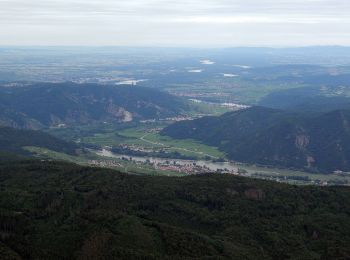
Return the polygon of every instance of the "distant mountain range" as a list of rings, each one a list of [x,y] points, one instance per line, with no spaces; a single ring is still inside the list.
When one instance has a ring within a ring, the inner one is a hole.
[[[95,84],[85,84],[63,83],[58,84],[50,83],[40,83],[35,85],[16,87],[0,87],[0,125],[5,125],[20,128],[38,129],[42,127],[57,126],[61,124],[71,125],[89,123],[98,121],[121,122],[126,122],[134,120],[162,118],[175,116],[188,109],[186,101],[166,93],[154,89],[135,86],[103,86]]]
[[[337,110],[321,114],[310,113],[308,115],[261,107],[252,107],[252,108],[235,112],[230,112],[218,117],[206,117],[191,121],[178,122],[164,129],[162,134],[181,139],[192,138],[207,144],[219,147],[222,151],[226,152],[229,158],[235,160],[243,162],[299,168],[315,171],[328,172],[337,170],[350,171],[350,110]]]
[[[270,94],[263,98],[259,103],[261,106],[304,113],[307,112],[319,113],[328,112],[335,110],[346,109],[350,109],[349,89],[342,86],[336,87],[314,87],[296,88],[285,90],[277,91]]]

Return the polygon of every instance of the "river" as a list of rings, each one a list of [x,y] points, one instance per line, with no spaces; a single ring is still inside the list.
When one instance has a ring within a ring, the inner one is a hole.
[[[191,165],[195,164],[202,167],[206,167],[212,171],[215,171],[224,169],[230,171],[237,172],[238,168],[238,165],[230,162],[215,162],[200,160],[193,160],[171,159],[164,158],[148,157],[144,157],[132,156],[128,155],[116,154],[107,149],[104,149],[100,150],[96,150],[94,151],[97,155],[107,157],[121,159],[126,158],[130,158],[134,161],[139,162],[146,162],[148,161],[155,164],[160,164],[164,163],[173,164],[176,162],[176,164],[181,165]]]

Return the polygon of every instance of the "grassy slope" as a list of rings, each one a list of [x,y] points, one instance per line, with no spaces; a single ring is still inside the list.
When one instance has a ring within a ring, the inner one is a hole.
[[[4,127],[0,126],[0,152],[9,152],[22,154],[26,152],[21,147],[28,146],[33,146],[44,147],[55,151],[60,152],[66,153],[72,155],[76,153],[76,151],[79,147],[75,143],[69,142],[62,140],[43,132],[30,130],[17,129],[8,127]]]
[[[74,156],[62,153],[57,152],[43,148],[39,147],[25,147],[24,149],[33,153],[36,157],[40,158],[53,160],[58,161],[70,162],[84,166],[89,166],[90,161],[94,160],[106,162],[110,161],[117,162],[121,165],[119,166],[111,166],[107,165],[106,168],[110,168],[124,173],[142,175],[152,175],[179,176],[183,176],[186,174],[177,172],[156,170],[152,166],[143,164],[144,165],[137,165],[136,163],[124,160],[99,156],[95,154],[87,152],[78,156]]]
[[[174,259],[346,259],[350,252],[348,245],[350,241],[350,189],[343,187],[324,188],[320,187],[299,187],[224,175],[196,176],[182,178],[148,177],[125,175],[109,170],[86,168],[64,163],[46,162],[24,162],[15,164],[0,164],[0,229],[1,235],[0,252],[11,256],[19,255],[24,258],[41,259]]]

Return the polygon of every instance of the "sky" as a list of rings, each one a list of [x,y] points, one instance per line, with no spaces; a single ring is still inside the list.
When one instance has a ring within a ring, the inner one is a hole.
[[[343,45],[350,46],[350,0],[18,0],[0,0],[0,45],[48,45],[121,46],[186,47],[224,47],[247,46],[271,46],[275,47],[321,45]]]

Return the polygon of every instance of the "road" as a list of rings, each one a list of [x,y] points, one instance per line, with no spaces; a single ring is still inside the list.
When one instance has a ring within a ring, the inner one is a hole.
[[[200,152],[195,151],[184,148],[177,147],[171,146],[170,145],[171,149],[182,151],[188,152],[196,154],[203,156],[207,156],[213,159],[219,159],[219,158],[206,153]],[[164,144],[159,142],[155,142],[145,139],[151,133],[148,133],[139,138],[139,139],[143,141],[154,145],[158,145],[163,147],[169,146]]]

